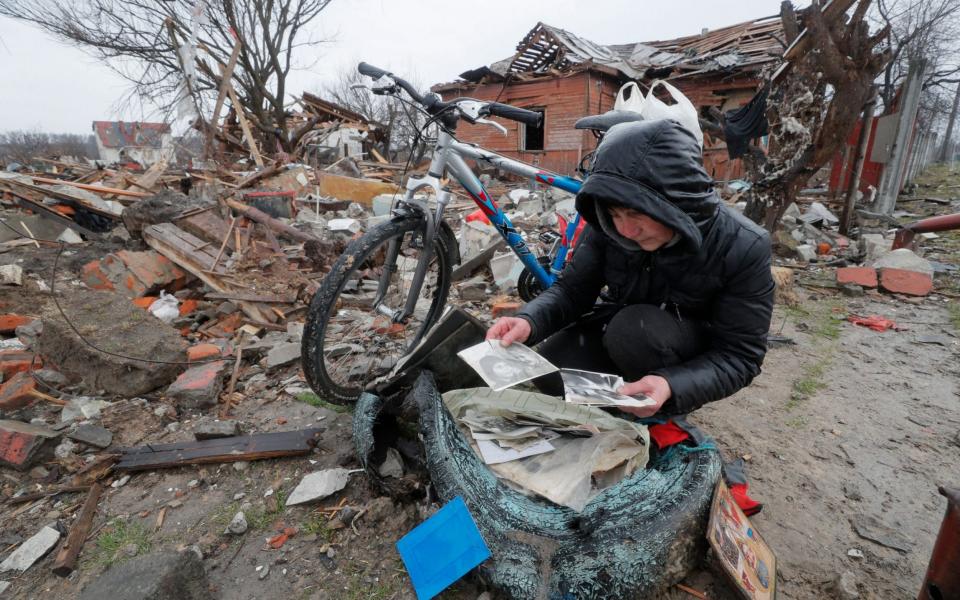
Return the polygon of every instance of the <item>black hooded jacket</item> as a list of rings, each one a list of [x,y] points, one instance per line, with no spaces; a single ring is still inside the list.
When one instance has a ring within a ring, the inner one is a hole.
[[[765,353],[773,301],[774,285],[770,271],[771,253],[767,232],[724,205],[714,191],[713,182],[702,166],[700,149],[695,137],[675,121],[664,120],[621,124],[610,129],[597,151],[593,168],[576,200],[576,208],[588,223],[571,259],[557,282],[518,313],[532,324],[531,344],[540,341],[590,311],[603,290],[604,299],[623,305],[638,304],[664,305],[685,318],[703,324],[709,343],[707,351],[686,362],[654,372],[668,380],[673,394],[662,410],[666,413],[684,413],[731,394],[749,384],[759,372]],[[602,205],[610,201],[637,210],[672,228],[677,234],[671,244],[649,253],[617,233]]]

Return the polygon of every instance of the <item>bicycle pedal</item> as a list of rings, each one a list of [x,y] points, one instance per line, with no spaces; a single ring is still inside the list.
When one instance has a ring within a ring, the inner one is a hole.
[[[549,245],[559,240],[561,236],[558,232],[554,231],[547,231],[539,233],[539,242]]]

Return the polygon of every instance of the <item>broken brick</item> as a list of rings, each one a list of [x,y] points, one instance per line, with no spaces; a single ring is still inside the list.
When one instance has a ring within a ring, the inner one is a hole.
[[[17,373],[29,371],[34,364],[39,367],[42,363],[38,356],[34,362],[35,356],[33,353],[19,350],[0,350],[0,373],[5,381]]]
[[[518,302],[500,302],[493,305],[492,310],[492,317],[495,319],[500,317],[511,316],[515,315],[520,309],[522,305]]]
[[[196,311],[199,306],[199,301],[195,299],[185,299],[179,306],[179,312],[180,316],[184,316],[193,312]]]
[[[894,293],[898,293],[916,296],[924,296],[930,293],[933,288],[933,283],[932,278],[929,274],[919,272],[893,268],[883,268],[879,270],[879,283],[881,288],[886,291]]]
[[[6,466],[21,471],[27,470],[39,454],[44,445],[48,440],[58,435],[47,428],[17,421],[4,420],[0,422],[0,466]]]
[[[136,252],[122,250],[108,255],[99,261],[94,261],[83,266],[82,277],[86,285],[94,289],[118,290],[130,297],[136,297],[154,294],[162,290],[173,291],[181,288],[186,282],[186,273],[164,256],[154,251]]]
[[[858,285],[864,288],[876,288],[878,284],[878,278],[876,270],[871,267],[846,267],[837,269],[836,274],[836,281],[838,285],[851,284]]]
[[[225,370],[227,365],[226,361],[215,361],[191,367],[181,374],[167,389],[166,396],[178,402],[181,407],[194,408],[201,408],[216,405],[222,387]]]
[[[154,296],[145,296],[141,297],[132,299],[134,305],[145,310],[149,310],[150,307],[158,298]]]
[[[0,410],[7,411],[17,410],[25,407],[33,403],[37,398],[32,394],[35,390],[35,382],[32,376],[27,372],[19,372],[0,386]]]
[[[0,334],[13,334],[17,327],[25,325],[34,320],[33,318],[15,314],[6,314],[4,315],[0,315]]]
[[[100,261],[93,261],[83,266],[81,274],[81,278],[85,285],[92,289],[103,290],[113,290],[114,286],[108,277],[106,273],[102,270]]]
[[[211,358],[217,357],[221,355],[221,348],[214,344],[210,343],[201,343],[188,348],[187,352],[188,362],[194,362],[204,360]]]

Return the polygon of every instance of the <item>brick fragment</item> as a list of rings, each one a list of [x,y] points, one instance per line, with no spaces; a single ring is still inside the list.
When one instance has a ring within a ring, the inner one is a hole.
[[[215,361],[191,367],[181,374],[167,389],[166,395],[177,402],[179,406],[189,408],[200,408],[214,406],[217,402],[222,387],[227,361]]]
[[[47,428],[17,421],[3,420],[0,424],[0,466],[10,467],[20,471],[26,471],[36,459],[47,441],[58,435]]]
[[[145,296],[141,297],[132,299],[134,305],[147,311],[150,307],[158,298],[154,296]]]
[[[498,302],[492,306],[492,317],[496,318],[515,315],[520,309],[522,305],[518,302]]]
[[[4,314],[0,316],[0,334],[13,334],[17,327],[29,324],[30,322],[34,320],[33,318],[15,314]]]
[[[19,350],[0,350],[0,370],[3,380],[7,380],[17,373],[29,371],[34,365],[38,368],[42,365],[42,361],[38,356],[34,362],[35,357],[33,353]]]
[[[221,354],[221,348],[214,344],[210,343],[201,343],[188,348],[187,353],[188,361],[192,362],[204,360],[220,356]]]
[[[879,282],[882,289],[889,292],[917,296],[926,296],[933,290],[933,281],[931,276],[925,273],[893,268],[883,268],[879,270]]]
[[[186,273],[164,256],[154,251],[136,252],[122,250],[108,255],[101,260],[89,263],[83,267],[82,278],[86,285],[94,289],[117,290],[130,297],[136,297],[155,294],[161,290],[174,291],[180,289],[186,282]]]
[[[35,381],[28,372],[19,372],[0,386],[0,410],[5,411],[14,411],[25,407],[33,403],[36,399],[32,392],[35,390]]]
[[[876,288],[878,284],[878,278],[876,270],[872,267],[843,267],[836,270],[836,281],[838,285],[852,284],[860,286],[864,288]]]

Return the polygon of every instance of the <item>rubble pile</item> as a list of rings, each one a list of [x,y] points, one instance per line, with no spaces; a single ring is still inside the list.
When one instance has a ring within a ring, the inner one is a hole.
[[[0,247],[5,263],[0,273],[0,463],[7,470],[0,482],[4,519],[16,524],[17,535],[3,538],[20,549],[7,558],[17,571],[41,580],[48,559],[54,573],[70,577],[83,556],[99,551],[90,533],[131,517],[115,508],[132,481],[148,483],[153,471],[195,464],[234,464],[221,477],[242,478],[254,462],[277,457],[323,457],[320,464],[283,485],[284,503],[311,511],[319,501],[335,504],[325,512],[328,523],[354,526],[365,506],[345,505],[349,467],[356,464],[349,441],[349,420],[311,393],[300,370],[300,344],[307,307],[322,279],[350,241],[388,219],[398,195],[401,167],[382,161],[346,161],[322,170],[307,164],[270,164],[253,171],[181,170],[159,163],[147,169],[89,166],[63,161],[43,161],[0,176]],[[465,195],[448,206],[447,218],[457,232],[460,255],[450,299],[490,318],[517,311],[516,285],[523,266]],[[573,196],[484,176],[485,184],[533,246],[540,231],[556,228],[558,216],[573,217]],[[137,511],[137,521],[155,520],[161,530],[169,511],[182,510],[191,495],[212,493],[217,484],[192,481],[169,499]],[[216,527],[218,536],[244,536],[261,504],[245,505]],[[296,526],[280,530],[275,546],[303,537]],[[203,557],[220,555],[219,542],[212,540],[197,551]],[[394,456],[390,476],[404,477],[404,457]],[[61,556],[69,533],[76,551]],[[0,586],[14,582],[9,573],[0,573]],[[344,126],[330,120],[330,136]],[[262,500],[268,511],[275,491]],[[144,564],[166,559],[149,555]],[[128,558],[144,552],[130,547]],[[267,565],[256,573],[268,577]]]

